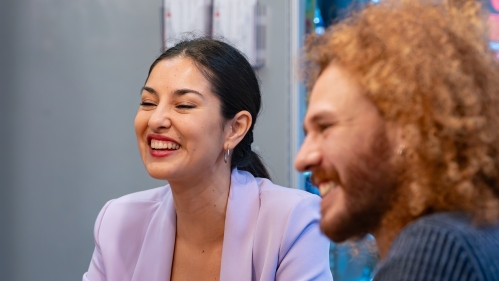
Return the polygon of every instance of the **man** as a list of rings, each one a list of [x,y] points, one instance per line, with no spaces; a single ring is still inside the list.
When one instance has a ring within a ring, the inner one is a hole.
[[[372,233],[376,239],[381,260],[373,280],[499,280],[499,64],[488,47],[486,27],[479,4],[468,2],[445,6],[407,1],[372,5],[359,14],[330,28],[324,36],[309,39],[307,44],[308,78],[311,91],[304,126],[306,137],[295,162],[296,168],[301,171],[312,170],[312,180],[323,196],[321,229],[333,241],[338,242]]]

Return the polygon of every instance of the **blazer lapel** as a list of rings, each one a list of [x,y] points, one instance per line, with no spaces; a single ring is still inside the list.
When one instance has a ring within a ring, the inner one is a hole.
[[[252,280],[253,271],[252,266],[254,233],[256,228],[260,203],[259,196],[259,189],[253,176],[247,172],[234,169],[231,176],[231,183],[227,207],[222,255],[220,280],[225,281],[238,280],[243,281],[248,280]]]
[[[173,197],[169,189],[163,201],[158,208],[150,222],[136,266],[132,281],[141,281],[148,280],[152,281],[159,280],[170,280],[171,271],[174,248],[176,231],[176,213],[174,208]]]

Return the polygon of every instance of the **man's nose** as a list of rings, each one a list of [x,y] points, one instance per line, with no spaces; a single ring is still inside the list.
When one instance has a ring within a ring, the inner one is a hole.
[[[295,167],[298,171],[302,172],[312,170],[313,167],[319,164],[321,159],[321,155],[319,149],[319,145],[318,140],[311,137],[307,136],[304,141],[299,151],[295,160]]]

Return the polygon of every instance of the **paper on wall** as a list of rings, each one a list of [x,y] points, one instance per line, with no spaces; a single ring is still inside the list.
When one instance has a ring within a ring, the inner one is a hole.
[[[260,34],[257,32],[261,21],[258,15],[261,9],[257,4],[257,0],[213,0],[213,37],[222,37],[228,41],[246,55],[250,63],[254,66],[258,66],[261,62],[262,52],[256,49],[263,44],[258,44],[257,38]]]
[[[173,46],[176,41],[180,40],[188,33],[192,33],[196,35],[210,36],[211,32],[212,0],[163,0],[163,40],[164,46],[169,47]]]

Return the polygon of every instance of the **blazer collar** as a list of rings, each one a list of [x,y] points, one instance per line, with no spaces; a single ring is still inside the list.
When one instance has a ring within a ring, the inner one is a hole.
[[[136,266],[132,279],[132,281],[157,280],[170,280],[175,241],[176,229],[176,214],[171,189],[167,186],[168,189],[163,200],[154,214],[150,222]]]
[[[244,281],[252,279],[253,253],[253,244],[260,202],[259,197],[259,189],[255,179],[250,173],[234,169],[231,174],[231,181],[226,214],[221,266],[221,281],[239,280]],[[159,206],[152,218],[145,236],[133,276],[131,281],[156,280],[170,280],[176,232],[176,214],[172,194],[169,186],[163,201]]]
[[[259,189],[255,179],[250,173],[233,169],[231,177],[231,182],[226,215],[221,267],[220,281],[231,280],[239,280],[243,281],[252,279],[253,242],[258,219],[258,215],[260,202],[259,197]]]

